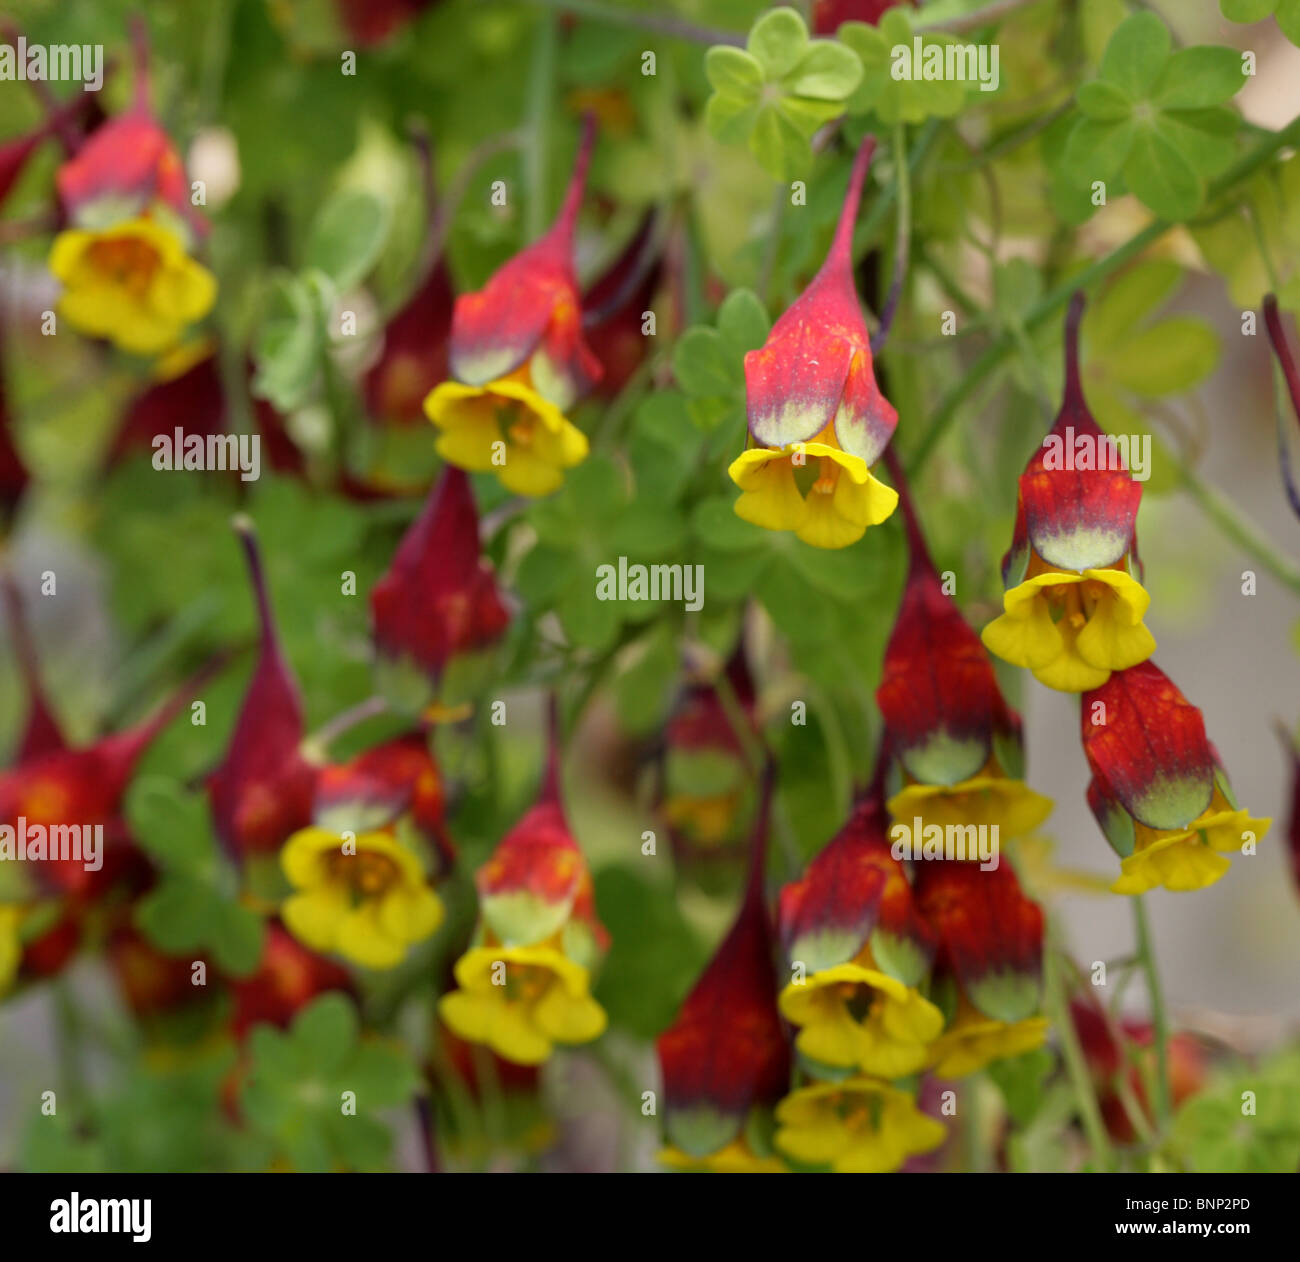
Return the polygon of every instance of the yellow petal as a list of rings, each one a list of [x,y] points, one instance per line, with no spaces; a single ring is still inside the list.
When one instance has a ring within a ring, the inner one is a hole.
[[[793,466],[788,455],[781,451],[761,448],[752,448],[742,453],[729,467],[729,476],[743,492],[733,507],[738,517],[766,529],[781,531],[796,530],[807,516],[807,508],[796,483]]]
[[[387,892],[380,901],[379,914],[380,925],[389,936],[398,941],[408,943],[417,942],[433,934],[443,919],[442,903],[434,892],[422,884],[414,888],[398,887]]]
[[[589,995],[571,995],[561,984],[552,984],[532,1008],[531,1017],[538,1029],[553,1041],[571,1044],[585,1043],[597,1039],[605,1030],[608,1021],[604,1009]]]
[[[335,950],[340,925],[351,908],[346,888],[335,884],[325,884],[288,897],[281,906],[281,916],[288,930],[304,944],[316,951],[327,952]]]
[[[1013,665],[1033,670],[1044,667],[1059,657],[1063,649],[1063,638],[1052,618],[1047,600],[1037,589],[1033,591],[1029,600],[1017,599],[1027,583],[1003,595],[1005,612],[983,628],[981,639],[990,652]]]
[[[335,951],[362,966],[374,969],[387,969],[395,967],[402,962],[407,950],[406,943],[391,935],[381,922],[379,900],[369,899],[347,911],[337,923]]]

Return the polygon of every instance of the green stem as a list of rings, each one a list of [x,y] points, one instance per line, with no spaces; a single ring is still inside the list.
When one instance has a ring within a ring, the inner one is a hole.
[[[1080,1118],[1098,1164],[1106,1171],[1114,1171],[1114,1158],[1101,1114],[1092,1080],[1070,1015],[1066,993],[1058,967],[1054,930],[1050,924],[1044,954],[1044,978],[1045,1000],[1049,1018],[1055,1028],[1069,1077],[1074,1090]]]
[[[597,0],[531,0],[531,3],[542,5],[556,11],[590,19],[612,25],[631,27],[636,29],[708,45],[721,44],[744,48],[746,38],[745,34],[705,27],[677,17],[612,7]]]
[[[1133,899],[1135,928],[1137,941],[1137,953],[1146,981],[1155,1041],[1156,1071],[1156,1101],[1157,1117],[1162,1127],[1168,1120],[1171,1108],[1168,1056],[1168,1023],[1144,899],[1138,896]]]
[[[1037,2],[1037,0],[993,0],[993,2],[980,9],[967,14],[945,20],[918,23],[913,28],[916,32],[941,31],[952,33],[960,33],[976,30],[983,26],[998,21],[1019,9]]]
[[[896,222],[894,264],[889,290],[880,314],[880,323],[872,343],[872,352],[878,354],[888,337],[901,298],[910,256],[911,217],[910,170],[906,146],[906,135],[903,124],[895,124],[892,137],[898,209]]]
[[[52,988],[55,1012],[60,1085],[65,1097],[65,1107],[75,1129],[89,1123],[88,1108],[89,1096],[80,1051],[82,1043],[81,1021],[74,996],[66,978],[57,978]]]
[[[538,24],[529,71],[524,118],[530,123],[530,139],[523,153],[527,198],[525,224],[527,240],[532,242],[542,235],[547,221],[546,174],[550,121],[555,74],[558,16],[547,12]]]
[[[1249,555],[1257,559],[1264,568],[1296,595],[1300,595],[1300,568],[1269,541],[1253,523],[1239,514],[1235,506],[1221,491],[1206,482],[1194,471],[1184,466],[1180,466],[1182,487],[1201,508],[1209,519],[1233,542]]]
[[[882,189],[860,219],[854,233],[855,241],[861,242],[870,240],[876,230],[883,222],[891,209],[898,194],[898,180]],[[909,176],[914,174],[932,146],[941,126],[940,120],[931,117],[922,127],[917,135],[908,160]],[[855,250],[855,258],[860,253]]]
[[[1063,308],[1077,289],[1086,288],[1117,270],[1171,228],[1171,222],[1157,219],[1128,241],[1070,278],[1040,299],[1027,313],[1024,322],[1026,330],[1030,331]],[[953,422],[957,411],[976,386],[993,372],[1015,349],[1016,339],[1008,332],[990,346],[975,363],[965,377],[941,401],[908,465],[908,474],[915,478],[933,453],[934,449]],[[1296,118],[1284,128],[1268,136],[1211,185],[1210,201],[1221,197],[1264,165],[1280,150],[1300,140],[1300,118]]]

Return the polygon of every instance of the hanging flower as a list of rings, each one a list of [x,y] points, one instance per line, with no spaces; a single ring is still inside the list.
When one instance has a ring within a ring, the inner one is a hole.
[[[764,346],[744,356],[749,432],[755,443],[730,464],[729,473],[742,492],[734,507],[738,516],[768,529],[794,532],[802,541],[821,548],[842,548],[859,540],[867,528],[888,519],[898,501],[894,490],[874,479],[870,468],[884,451],[897,424],[897,414],[876,385],[869,337],[854,286],[851,256],[852,232],[875,140],[867,136],[858,150],[835,237],[824,264],[805,291],[775,324]]]
[[[470,1042],[486,1044],[495,1053],[518,1064],[539,1064],[550,1057],[556,1043],[575,1044],[593,1041],[603,1033],[607,1020],[603,1008],[590,996],[590,973],[609,938],[596,913],[591,874],[566,821],[560,797],[558,719],[552,702],[547,769],[540,798],[502,840],[475,878],[481,910],[475,944],[458,959],[454,972],[458,988],[440,998],[438,1014],[453,1034]]]
[[[884,654],[882,681],[875,695],[885,723],[885,740],[901,771],[904,785],[888,804],[894,817],[913,829],[918,818],[925,827],[997,827],[999,838],[1010,838],[1033,830],[1051,813],[1052,801],[1028,788],[1023,779],[1023,749],[1020,718],[1003,700],[989,655],[944,588],[928,554],[905,482],[898,476],[911,562],[897,618]]]
[[[1003,559],[1004,613],[984,628],[983,641],[993,653],[1014,665],[1028,668],[1044,685],[1062,691],[1079,693],[1103,684],[1111,672],[1136,665],[1154,653],[1155,641],[1142,620],[1150,600],[1140,581],[1135,525],[1142,489],[1124,466],[1114,441],[1097,426],[1084,401],[1079,370],[1078,341],[1084,298],[1076,293],[1066,321],[1066,381],[1064,401],[1057,420],[1021,476],[1013,546]]]
[[[295,891],[282,905],[281,916],[290,932],[313,951],[338,954],[364,967],[379,969],[395,968],[406,956],[410,946],[432,935],[443,919],[443,905],[427,883],[418,857],[389,830],[342,835],[314,826],[295,833],[284,846],[280,861],[285,876]]]
[[[284,658],[277,636],[266,580],[252,523],[242,516],[234,522],[246,555],[259,613],[260,627],[259,656],[222,763],[207,780],[216,834],[230,856],[238,860],[250,854],[277,850],[287,837],[310,824],[315,771],[300,752],[304,734],[302,702],[296,680]]]
[[[917,864],[916,895],[919,910],[939,939],[932,994],[945,1012],[945,1028],[931,1049],[931,1068],[939,1077],[954,1078],[973,1073],[995,1060],[1015,1056],[1042,1045],[1048,1022],[1037,1013],[1041,986],[1043,919],[1041,908],[1023,895],[1010,864],[984,871],[979,865],[961,861],[927,860]]]
[[[884,762],[882,758],[873,787],[857,801],[847,823],[810,864],[804,877],[782,889],[779,907],[781,939],[793,976],[780,994],[780,1011],[799,1031],[795,1044],[808,1069],[826,1076],[842,1076],[843,1069],[855,1069],[887,1080],[915,1073],[927,1063],[928,1047],[943,1028],[943,1014],[917,989],[924,983],[934,949],[934,937],[914,909],[911,888],[902,865],[891,853],[882,798]]]
[[[208,227],[191,203],[189,186],[181,159],[149,107],[146,51],[142,29],[137,31],[137,72],[135,101],[126,113],[101,125],[57,172],[56,183],[63,210],[71,226],[55,237],[49,260],[50,270],[65,286],[56,310],[74,326],[134,354],[157,354],[176,344],[187,327],[210,311],[216,296],[216,280],[188,253]]]
[[[430,494],[422,511],[403,538],[388,570],[371,593],[373,637],[387,694],[405,699],[426,699],[452,657],[483,647],[501,638],[511,617],[500,595],[491,566],[480,554],[478,517],[469,480],[461,469],[448,465]]]
[[[225,662],[218,658],[185,684],[149,718],[124,731],[109,735],[84,748],[65,748],[61,743],[46,747],[0,775],[0,824],[17,829],[20,817],[29,833],[40,827],[48,840],[51,829],[71,825],[103,828],[99,868],[91,871],[81,859],[50,856],[34,865],[37,878],[49,890],[84,900],[97,895],[143,862],[132,844],[123,813],[123,800],[138,763],[151,744]]]
[[[1083,695],[1081,718],[1083,747],[1092,773],[1087,800],[1105,836],[1121,859],[1121,876],[1111,888],[1115,893],[1136,894],[1161,886],[1172,891],[1193,891],[1214,884],[1231,866],[1227,854],[1240,853],[1263,837],[1272,820],[1254,818],[1236,803],[1228,778],[1207,738],[1202,715],[1153,662],[1114,672],[1105,684]]]
[[[595,134],[591,118],[585,122],[581,145],[563,208],[549,232],[497,270],[483,289],[457,298],[452,318],[450,365],[455,380],[441,384],[426,398],[425,411],[440,433],[436,449],[445,460],[469,471],[493,472],[511,492],[529,496],[547,495],[562,485],[565,471],[584,461],[588,451],[587,437],[566,418],[565,411],[600,377],[602,369],[583,339],[581,309],[573,267],[573,236]]]
[[[446,800],[442,777],[424,731],[413,731],[362,752],[348,762],[321,767],[316,774],[313,807],[313,823],[334,833],[412,826],[420,838],[434,849],[439,873],[450,869],[456,854],[445,827]]]
[[[664,730],[661,782],[662,806],[677,860],[684,863],[731,853],[731,842],[742,841],[754,810],[746,750],[733,724],[741,722],[757,737],[755,688],[740,640],[725,665],[722,680],[691,684]],[[718,688],[728,689],[739,713],[734,717]]]
[[[684,1001],[673,1024],[656,1041],[665,1097],[665,1128],[669,1146],[662,1158],[667,1164],[687,1168],[758,1170],[771,1167],[771,1154],[754,1148],[760,1126],[748,1126],[752,1119],[771,1109],[786,1091],[790,1073],[790,1050],[777,1007],[772,932],[763,889],[772,775],[769,769],[764,782],[762,803],[753,836],[749,876],[739,912],[725,938]]]
[[[943,1143],[947,1133],[944,1125],[920,1111],[911,1095],[878,1080],[859,1077],[840,1082],[811,1084],[792,1092],[776,1109],[775,1146],[794,1160],[807,1165],[829,1167],[834,1173],[884,1173],[898,1170],[909,1157],[932,1151]]]

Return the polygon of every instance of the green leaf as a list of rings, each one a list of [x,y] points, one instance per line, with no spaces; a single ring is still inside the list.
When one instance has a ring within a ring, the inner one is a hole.
[[[1022,1055],[994,1062],[989,1068],[990,1076],[1002,1092],[1009,1114],[1018,1127],[1025,1127],[1035,1118],[1043,1102],[1045,1081],[1055,1062],[1054,1055],[1044,1047]]]
[[[344,1064],[355,1047],[359,1033],[359,1020],[354,1004],[345,996],[337,992],[329,992],[316,999],[294,1018],[291,1036],[294,1046],[307,1063],[322,1074],[331,1074]]]
[[[205,800],[200,793],[186,793],[174,779],[155,775],[138,777],[129,788],[126,799],[125,812],[135,838],[143,849],[167,868],[192,872],[212,860],[213,850],[210,821]]]
[[[303,403],[317,376],[323,348],[320,338],[320,322],[312,292],[300,277],[283,275],[275,279],[268,303],[268,315],[261,325],[253,345],[253,356],[256,367],[252,388],[255,394],[266,399],[282,412],[292,411]]]
[[[1237,23],[1248,24],[1260,21],[1272,14],[1277,6],[1277,0],[1220,0],[1220,11],[1227,20]]]
[[[346,189],[327,199],[311,228],[306,250],[306,265],[317,268],[328,276],[341,291],[357,284],[370,272],[384,246],[390,223],[388,205],[363,190]]]
[[[1166,63],[1152,95],[1152,102],[1162,109],[1197,109],[1220,104],[1232,98],[1244,84],[1246,77],[1243,70],[1241,56],[1235,49],[1207,45],[1186,48],[1175,52]]]
[[[709,131],[717,139],[725,144],[737,144],[747,140],[761,107],[752,99],[716,93],[710,97],[706,106],[705,119]]]
[[[214,896],[207,887],[191,878],[182,876],[165,876],[159,884],[135,906],[134,923],[148,939],[163,952],[172,955],[181,955],[196,951],[207,942],[213,919]]]
[[[1219,342],[1213,328],[1203,320],[1190,316],[1173,316],[1153,326],[1135,333],[1109,354],[1106,363],[1107,373],[1126,388],[1143,397],[1157,398],[1191,389],[1213,374],[1219,359]]]
[[[603,541],[605,548],[616,555],[625,555],[634,560],[658,557],[677,549],[685,538],[685,525],[680,515],[673,506],[648,503],[633,503],[613,524]]]
[[[1147,259],[1128,269],[1115,279],[1089,307],[1085,314],[1083,330],[1090,356],[1102,356],[1128,339],[1133,329],[1164,304],[1182,284],[1185,273],[1177,263],[1166,259]]]
[[[801,58],[808,43],[808,33],[803,19],[797,11],[787,6],[766,11],[753,26],[747,40],[747,50],[761,65],[768,80],[779,80],[792,70]]]
[[[1084,117],[1079,119],[1069,136],[1064,153],[1064,165],[1087,185],[1096,180],[1108,181],[1114,177],[1129,156],[1137,131],[1136,125],[1131,117],[1117,123],[1103,122]]]
[[[1300,0],[1279,0],[1275,14],[1277,23],[1284,36],[1294,45],[1300,46]]]
[[[740,288],[729,293],[719,309],[717,321],[718,330],[723,340],[731,350],[743,356],[744,352],[762,347],[771,328],[771,321],[766,309],[756,295],[748,289]]]
[[[763,81],[763,69],[754,57],[740,49],[723,45],[708,48],[705,59],[706,74],[710,84],[717,93],[739,100],[750,100],[757,95]]]
[[[596,901],[608,922],[620,926],[601,971],[595,995],[608,1012],[611,1022],[638,1038],[650,1039],[666,1028],[709,955],[706,947],[682,915],[671,883],[642,878],[626,866],[607,867],[595,873]],[[672,861],[666,856],[667,838],[659,837],[656,858],[646,858],[639,853],[639,833],[633,833],[627,841],[636,863],[649,867]]]
[[[679,384],[689,395],[706,396],[729,395],[743,379],[738,357],[729,351],[718,331],[704,326],[696,326],[685,330],[674,349],[673,358],[674,374]]]
[[[1113,122],[1125,118],[1132,112],[1133,102],[1123,90],[1114,84],[1102,79],[1097,79],[1080,85],[1076,98],[1079,109],[1090,118],[1103,122]]]
[[[1179,152],[1199,175],[1207,177],[1217,174],[1230,163],[1235,152],[1234,139],[1238,129],[1238,115],[1229,107],[1212,107],[1198,110],[1175,111],[1159,114],[1153,125],[1155,130],[1168,144]]]
[[[1190,218],[1199,207],[1203,192],[1201,182],[1191,164],[1159,133],[1148,128],[1138,131],[1124,169],[1124,175],[1130,187],[1140,200],[1161,217],[1176,221]]]
[[[573,550],[551,546],[540,542],[522,558],[514,578],[514,587],[525,600],[539,610],[550,604],[558,593],[572,581],[575,572],[573,563],[575,556]]]
[[[1107,45],[1099,65],[1099,76],[1108,80],[1135,100],[1143,98],[1156,81],[1170,53],[1171,39],[1168,28],[1162,19],[1152,12],[1142,11],[1127,18],[1117,29]]]
[[[736,516],[731,498],[717,497],[700,501],[692,516],[692,529],[701,541],[714,548],[728,552],[745,550],[762,546],[770,536],[763,529]]]
[[[808,135],[792,122],[785,111],[775,105],[761,107],[755,126],[749,137],[749,148],[762,166],[773,178],[783,181],[795,178],[806,172],[811,165],[812,153]]]
[[[853,51],[842,44],[827,40],[816,40],[810,44],[792,71],[782,79],[782,86],[793,95],[830,101],[841,102],[857,88],[863,76],[862,63]]]
[[[262,957],[265,934],[263,921],[250,909],[238,903],[222,899],[214,904],[214,914],[210,935],[210,944],[217,963],[224,972],[236,977],[250,975],[257,969]]]

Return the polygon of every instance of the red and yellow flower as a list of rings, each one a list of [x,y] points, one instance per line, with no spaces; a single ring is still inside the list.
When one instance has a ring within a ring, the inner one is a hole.
[[[773,1107],[788,1088],[791,1061],[789,1045],[778,1009],[773,959],[773,934],[764,894],[765,857],[771,784],[768,774],[753,836],[749,877],[740,910],[725,938],[685,999],[673,1024],[658,1037],[657,1048],[663,1084],[667,1146],[660,1159],[676,1168],[755,1171],[774,1168],[772,1156],[757,1141],[763,1127],[750,1125]]]
[[[745,746],[735,724],[747,726],[753,738],[757,736],[756,697],[742,642],[738,643],[719,678],[690,684],[665,729],[661,781],[662,805],[677,861],[682,865],[743,853],[743,841],[751,825],[755,802]]]
[[[1104,684],[1110,673],[1146,661],[1156,644],[1143,619],[1150,600],[1140,580],[1135,526],[1142,485],[1110,455],[1118,451],[1088,413],[1079,375],[1078,342],[1083,298],[1076,294],[1066,322],[1066,394],[1057,420],[1021,475],[1013,545],[1003,560],[1004,612],[984,629],[983,641],[991,651],[1011,664],[1028,668],[1044,685],[1065,692],[1083,692]]]
[[[216,298],[214,277],[189,255],[208,226],[191,204],[189,184],[179,155],[149,108],[147,76],[142,51],[134,103],[127,112],[102,124],[58,171],[55,182],[69,226],[54,239],[48,266],[64,288],[56,310],[76,328],[135,354],[153,355],[175,346],[188,326],[208,313]]]
[[[916,896],[919,910],[939,940],[934,966],[932,996],[946,1014],[943,1031],[930,1048],[930,1067],[939,1077],[956,1078],[975,1072],[995,1060],[1015,1056],[1040,1046],[1046,1037],[1047,1021],[1037,1014],[1040,1001],[1043,940],[1043,913],[1022,891],[1010,864],[986,870],[973,863],[939,859],[917,863]]]
[[[469,471],[494,473],[510,491],[527,496],[548,495],[562,484],[565,471],[583,462],[589,449],[585,436],[564,413],[601,375],[601,366],[583,339],[581,306],[573,266],[573,234],[594,138],[594,124],[588,119],[565,203],[553,227],[541,238],[501,267],[481,290],[457,297],[452,320],[449,363],[454,380],[438,385],[425,400],[425,412],[440,432],[436,450],[445,460]]]
[[[606,1028],[606,1014],[590,993],[590,975],[609,939],[597,916],[591,874],[565,818],[560,796],[558,736],[553,712],[548,765],[541,797],[504,838],[476,876],[481,918],[474,943],[458,960],[454,969],[457,988],[439,999],[439,1016],[454,1035],[469,1042],[485,1044],[499,1056],[519,1064],[539,1064],[550,1057],[556,1043],[577,1044],[596,1040]]]
[[[776,322],[764,346],[745,355],[748,431],[754,443],[730,465],[729,474],[743,492],[734,505],[737,516],[776,531],[791,531],[809,545],[829,549],[847,547],[893,512],[898,495],[872,475],[871,468],[889,443],[897,423],[897,412],[881,393],[875,379],[869,338],[854,285],[851,257],[852,231],[875,141],[867,137],[858,151],[841,217],[829,254],[808,288]]]
[[[843,1070],[858,1070],[885,1080],[917,1073],[928,1060],[928,1045],[941,1033],[944,1015],[921,992],[935,947],[935,939],[913,906],[912,890],[903,867],[890,851],[880,783],[858,801],[847,823],[810,864],[804,877],[782,889],[779,906],[780,937],[793,977],[779,995],[780,1012],[799,1029],[795,1044],[806,1069],[823,1076],[843,1076]]]
[[[929,556],[905,484],[899,484],[911,558],[909,572],[895,625],[886,648],[877,700],[885,725],[885,742],[902,775],[903,785],[888,803],[891,814],[911,827],[918,818],[925,827],[997,827],[1001,839],[1028,833],[1044,821],[1053,808],[1050,800],[1025,785],[1020,718],[1003,699],[988,652],[945,590]]]
[[[1087,800],[1108,842],[1121,858],[1121,875],[1111,888],[1117,893],[1137,895],[1159,886],[1178,892],[1197,890],[1215,883],[1230,867],[1228,856],[1261,839],[1272,823],[1238,807],[1229,782],[1206,735],[1202,715],[1153,662],[1115,672],[1105,684],[1083,695],[1081,721],[1083,746],[1092,774]]]
[[[845,1081],[811,1084],[794,1091],[777,1106],[775,1146],[799,1164],[826,1167],[836,1173],[885,1173],[897,1170],[911,1157],[933,1151],[945,1141],[947,1130],[941,1123],[921,1111],[911,1095],[875,1078],[857,1077]]]
[[[442,903],[428,884],[418,855],[390,830],[342,834],[313,826],[295,833],[286,843],[281,854],[281,868],[294,891],[283,903],[280,916],[291,933],[313,951],[336,954],[372,970],[393,968],[402,962],[411,946],[431,936],[443,919]]]

